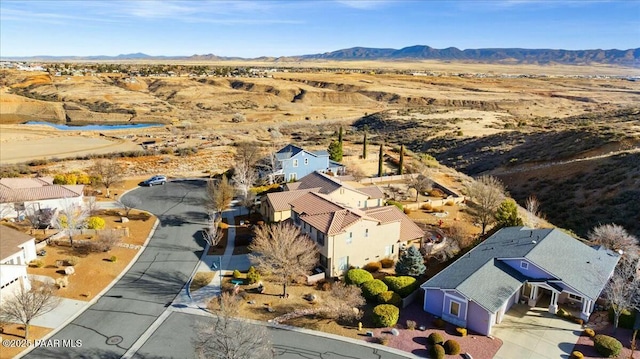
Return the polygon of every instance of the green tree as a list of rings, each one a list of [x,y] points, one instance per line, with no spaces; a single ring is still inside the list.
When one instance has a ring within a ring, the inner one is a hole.
[[[330,160],[339,162],[341,161],[343,156],[342,147],[339,142],[334,140],[335,141],[332,141],[328,148],[329,156]]]
[[[363,137],[363,151],[362,155],[363,159],[366,159],[367,157],[367,133],[365,130]]]
[[[378,167],[378,177],[382,177],[383,171],[383,144],[380,144],[379,154]]]
[[[400,149],[399,162],[398,175],[402,175],[403,174],[404,162],[404,145],[401,145]]]
[[[338,139],[338,143],[339,143],[341,149],[342,149],[343,141],[343,128],[342,125],[339,129]]]
[[[424,260],[421,254],[417,248],[413,246],[411,246],[403,252],[401,254],[395,267],[396,274],[399,276],[411,276],[416,277],[421,275],[425,273],[426,267],[424,264]]]
[[[510,199],[505,199],[500,205],[497,209],[495,216],[498,226],[501,227],[522,226],[523,222],[522,218],[518,217],[517,205],[514,200]]]

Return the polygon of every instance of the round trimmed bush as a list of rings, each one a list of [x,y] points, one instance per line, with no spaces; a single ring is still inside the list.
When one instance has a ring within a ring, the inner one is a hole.
[[[347,284],[354,284],[360,286],[365,283],[374,280],[373,275],[367,271],[363,269],[350,269],[345,276],[345,280]]]
[[[246,278],[247,277],[248,284],[254,284],[261,280],[261,276],[260,274],[253,265],[248,270]]]
[[[377,297],[378,302],[381,304],[389,304],[397,306],[400,306],[402,299],[398,294],[392,291],[387,291],[380,293]]]
[[[65,258],[64,263],[68,266],[74,266],[78,264],[79,262],[79,257],[75,256],[70,256],[72,257]]]
[[[606,335],[599,334],[594,337],[594,346],[597,352],[605,357],[613,357],[618,356],[622,348],[621,342],[614,338]]]
[[[571,354],[570,358],[573,359],[583,359],[584,357],[584,355],[579,351],[573,351]]]
[[[362,287],[362,295],[368,300],[372,300],[376,299],[378,295],[384,292],[388,291],[388,287],[383,281],[376,279],[363,283]]]
[[[441,334],[437,333],[438,332],[433,332],[427,338],[429,343],[433,345],[438,344],[442,344],[444,343],[444,339]]]
[[[382,267],[381,263],[379,262],[370,262],[363,266],[363,269],[371,273],[375,273],[379,271]]]
[[[438,344],[431,346],[430,353],[430,357],[436,359],[444,359],[445,357],[445,350],[443,346],[439,344]]]
[[[384,258],[380,260],[380,261],[382,268],[390,268],[394,267],[395,263],[395,262],[393,259],[389,258]]]
[[[584,335],[589,337],[592,338],[595,336],[595,331],[591,328],[586,328],[583,333],[584,333]]]
[[[91,216],[87,221],[87,228],[90,229],[100,230],[105,228],[106,224],[105,220],[101,218],[96,216]]]
[[[406,276],[387,276],[383,278],[384,283],[390,288],[388,289],[398,293],[402,298],[406,297],[414,291],[416,287],[416,280],[414,277]]]
[[[445,341],[444,345],[443,346],[447,355],[455,355],[460,354],[461,348],[460,349],[460,344],[456,341],[452,339]]]
[[[374,306],[372,317],[375,326],[380,327],[389,327],[394,326],[397,322],[399,318],[399,310],[396,306],[388,304],[381,304],[375,307]]]
[[[457,334],[462,337],[468,336],[467,335],[467,329],[465,328],[457,327],[456,330]]]

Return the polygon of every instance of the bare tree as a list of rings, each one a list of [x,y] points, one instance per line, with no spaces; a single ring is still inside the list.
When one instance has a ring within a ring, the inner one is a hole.
[[[91,167],[90,172],[91,176],[96,179],[96,182],[104,186],[106,190],[106,197],[110,197],[110,188],[115,185],[121,182],[123,177],[122,176],[123,170],[120,164],[112,160],[99,160]]]
[[[363,306],[366,302],[359,287],[354,285],[349,285],[342,283],[335,283],[326,297],[322,299],[312,308],[301,309],[285,314],[271,320],[276,323],[281,323],[296,318],[312,315],[317,315],[329,319],[335,319],[352,320],[359,319],[362,315],[362,311],[359,310],[359,307]]]
[[[34,203],[27,206],[24,213],[27,220],[30,224],[32,229],[33,230],[41,228],[43,222],[43,218],[41,214],[40,208]]]
[[[540,212],[539,208],[540,204],[539,200],[533,195],[530,195],[527,199],[525,203],[526,213],[526,224],[532,228],[538,228],[542,219],[543,219],[544,215]]]
[[[486,234],[486,227],[495,222],[495,214],[497,209],[505,196],[505,188],[501,181],[494,177],[490,176],[482,176],[477,179],[469,183],[466,187],[467,193],[472,200],[473,204],[470,209],[472,210],[471,215],[482,225],[482,235]]]
[[[252,213],[254,208],[256,205],[256,195],[254,192],[248,191],[246,196],[242,197],[240,203],[242,206],[247,208],[250,215]]]
[[[193,342],[197,358],[228,359],[266,359],[274,357],[274,351],[265,326],[250,323],[242,319],[232,317],[237,313],[237,299],[225,293],[220,298],[221,304],[219,310],[213,312],[213,317],[203,320],[196,324],[197,337]]]
[[[236,163],[234,169],[234,174],[232,178],[236,188],[240,193],[242,199],[247,198],[249,193],[250,188],[252,187],[257,179],[257,175],[255,171],[252,166],[245,161],[241,160]]]
[[[286,223],[277,224],[257,226],[255,230],[255,237],[248,249],[252,252],[249,256],[250,261],[262,273],[269,273],[274,280],[283,285],[283,296],[286,296],[286,285],[297,277],[305,275],[317,264],[318,252],[316,245],[309,237],[301,233],[296,226]]]
[[[446,229],[446,233],[447,237],[453,240],[457,243],[459,248],[462,249],[469,247],[473,244],[473,237],[460,222],[454,222]]]
[[[85,227],[89,214],[88,209],[82,206],[72,202],[66,198],[62,202],[62,206],[56,220],[55,226],[59,229],[67,232],[68,238],[69,236],[71,246],[73,246],[73,236],[76,231]]]
[[[221,179],[217,180],[210,179],[207,184],[205,202],[206,207],[210,213],[220,213],[227,207],[228,207],[234,195],[234,189],[224,174]]]
[[[423,174],[419,174],[419,175],[411,179],[408,184],[410,188],[416,189],[416,197],[415,201],[418,202],[419,197],[420,193],[428,192],[433,186],[433,181],[427,176]]]
[[[345,161],[346,167],[345,173],[353,177],[355,181],[359,181],[362,179],[367,177],[367,175],[361,167],[354,162],[356,161]]]
[[[102,230],[98,236],[97,240],[95,243],[95,251],[108,252],[119,243],[121,242],[122,238],[121,234],[115,230]]]
[[[207,227],[203,232],[203,236],[205,240],[209,245],[211,247],[217,246],[223,236],[223,232],[220,230],[219,226],[221,219],[215,212],[211,218]]]
[[[242,142],[237,144],[235,160],[236,164],[241,163],[249,167],[255,166],[257,162],[261,159],[262,155],[262,151],[260,147],[256,143],[246,142]]]
[[[640,309],[640,275],[636,258],[622,258],[615,269],[613,274],[603,292],[605,299],[611,304],[614,315],[614,328],[618,327],[620,316],[624,310]]]
[[[124,209],[125,211],[125,216],[128,218],[132,209],[139,207],[142,203],[142,201],[138,197],[130,195],[125,195],[127,196],[122,197],[117,201],[118,205]]]
[[[625,257],[637,258],[639,249],[637,238],[627,232],[622,226],[614,224],[602,224],[595,227],[589,232],[588,237],[589,241],[603,246],[611,250],[618,251],[623,251]]]
[[[55,288],[51,285],[38,282],[32,282],[31,290],[27,290],[24,285],[21,285],[19,290],[15,294],[15,296],[5,299],[0,307],[0,318],[4,321],[19,322],[25,326],[25,339],[29,339],[29,331],[32,320],[45,314],[56,308],[60,302],[60,298],[55,296]]]
[[[15,211],[14,210],[13,200],[10,195],[1,191],[0,192],[0,220],[3,219],[8,216]]]
[[[85,197],[85,205],[91,215],[93,215],[97,214],[100,209],[100,207],[97,201],[95,196],[90,196],[92,197]]]
[[[261,171],[267,174],[267,179],[269,184],[275,183],[275,177],[273,174],[279,170],[280,170],[280,163],[277,159],[276,154],[279,149],[276,142],[272,142],[267,151],[267,155],[257,162],[256,167]],[[272,130],[271,134],[275,133]]]

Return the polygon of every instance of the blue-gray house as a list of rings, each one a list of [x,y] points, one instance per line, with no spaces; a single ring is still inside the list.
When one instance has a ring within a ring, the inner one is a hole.
[[[580,308],[580,317],[587,321],[602,291],[612,274],[619,259],[619,255],[601,247],[591,247],[557,229],[531,229],[524,227],[508,227],[500,230],[422,285],[424,292],[424,310],[460,327],[465,327],[485,335],[491,335],[493,325],[501,322],[505,313],[516,301],[525,302],[530,306],[535,306],[544,295],[549,299],[548,311],[555,314],[558,309],[558,303],[569,302]]]
[[[289,144],[275,153],[276,166],[275,171],[269,175],[275,179],[279,179],[283,181],[294,181],[316,171],[325,173],[330,171],[335,174],[342,174],[345,168],[343,164],[329,160],[329,154],[326,150],[314,151],[309,151],[291,144]]]

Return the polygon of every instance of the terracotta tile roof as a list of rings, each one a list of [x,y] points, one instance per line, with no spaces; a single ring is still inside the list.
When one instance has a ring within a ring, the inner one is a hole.
[[[291,209],[290,203],[304,194],[318,190],[316,187],[311,189],[297,190],[270,193],[266,195],[267,199],[274,211],[282,211]]]
[[[296,210],[299,214],[304,214],[313,215],[325,213],[329,213],[341,210],[346,208],[334,202],[328,197],[316,192],[308,192],[308,193],[290,202],[291,207]]]
[[[82,196],[85,185],[54,185],[52,179],[45,177],[40,178],[4,178],[0,179],[0,198],[2,198],[8,203],[63,198],[70,198]]]
[[[399,221],[401,229],[399,238],[398,240],[402,242],[410,240],[422,238],[425,232],[421,229],[399,209],[395,206],[384,206],[366,210],[365,212],[368,216],[379,220],[382,224]]]
[[[22,251],[18,246],[28,241],[33,239],[33,237],[21,232],[3,225],[0,225],[0,261],[1,261]]]
[[[372,220],[378,222],[378,220],[371,217],[361,210],[344,207],[332,201],[330,197],[316,192],[310,192],[300,197],[291,203],[292,208],[299,214],[302,220],[319,230],[328,235],[334,235],[340,233],[353,224],[361,220]]]

